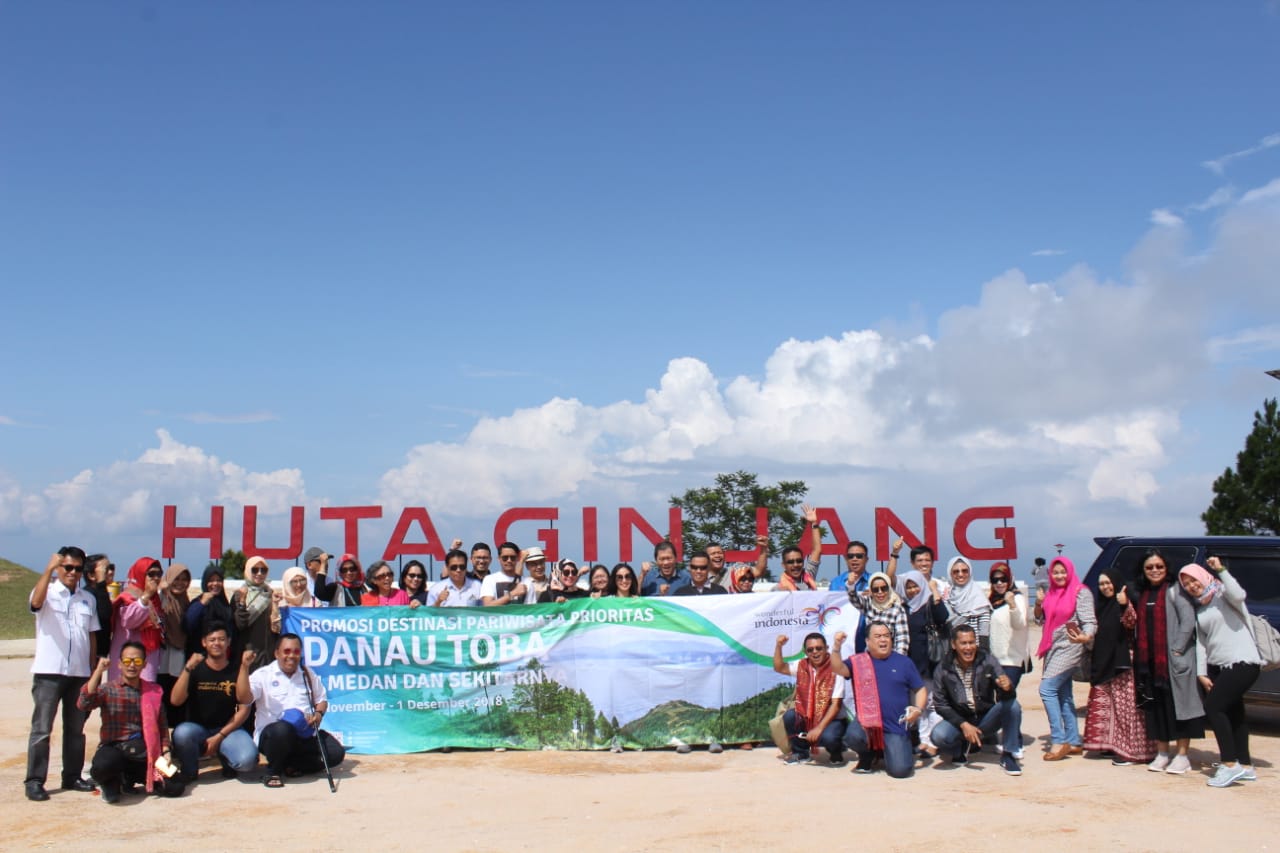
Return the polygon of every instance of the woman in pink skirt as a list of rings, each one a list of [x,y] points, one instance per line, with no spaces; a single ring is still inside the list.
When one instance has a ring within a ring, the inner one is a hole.
[[[1137,708],[1132,658],[1131,634],[1136,621],[1136,614],[1126,598],[1123,588],[1108,571],[1099,575],[1095,603],[1097,630],[1093,640],[1090,668],[1090,689],[1083,742],[1084,749],[1098,751],[1111,756],[1113,765],[1123,766],[1150,761],[1156,754],[1156,745],[1147,735],[1144,714]]]

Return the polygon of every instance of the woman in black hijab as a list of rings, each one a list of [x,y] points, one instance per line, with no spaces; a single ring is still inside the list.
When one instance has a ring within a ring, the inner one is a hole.
[[[186,629],[186,653],[188,657],[195,652],[203,653],[201,642],[208,624],[214,622],[220,622],[228,632],[229,649],[234,641],[234,610],[224,591],[224,575],[222,569],[214,563],[204,570],[201,582],[201,596],[192,599],[188,607],[183,621]]]
[[[1137,762],[1149,762],[1156,754],[1156,743],[1148,738],[1144,716],[1136,705],[1131,636],[1137,617],[1115,575],[1108,570],[1099,574],[1095,602],[1097,624],[1089,666],[1090,691],[1083,743],[1084,749],[1101,751],[1112,756],[1114,765],[1127,766]]]

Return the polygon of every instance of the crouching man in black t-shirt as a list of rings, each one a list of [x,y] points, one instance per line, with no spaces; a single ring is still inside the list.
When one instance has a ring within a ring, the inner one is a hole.
[[[219,622],[209,622],[201,642],[206,654],[192,654],[173,688],[171,696],[173,704],[187,707],[187,721],[178,725],[173,734],[174,749],[182,778],[189,783],[196,779],[200,757],[219,756],[225,778],[256,768],[258,751],[251,735],[244,727],[251,706],[237,702],[236,687],[238,668],[228,659],[229,641],[227,626]]]

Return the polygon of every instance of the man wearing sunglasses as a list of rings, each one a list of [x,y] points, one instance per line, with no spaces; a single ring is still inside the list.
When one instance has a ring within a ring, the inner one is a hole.
[[[538,559],[546,561],[541,549],[535,548],[522,552],[516,544],[508,541],[501,544],[498,549],[500,568],[500,572],[490,574],[482,581],[481,594],[483,606],[496,606],[512,604],[534,603],[537,598],[529,599],[530,585],[522,580],[523,568],[526,559]]]
[[[162,757],[168,762],[169,734],[161,686],[141,678],[148,657],[141,641],[128,640],[120,648],[118,662],[120,677],[103,683],[109,668],[109,661],[101,658],[91,678],[81,689],[77,702],[79,708],[87,714],[97,707],[101,709],[100,743],[92,761],[90,775],[100,786],[103,803],[116,803],[124,792],[141,782],[148,793],[157,792],[169,796],[180,796],[186,786],[177,776],[169,777],[160,771]]]
[[[813,632],[804,637],[804,658],[788,664],[783,657],[782,650],[789,638],[785,635],[777,636],[773,658],[773,668],[777,673],[796,677],[796,694],[795,707],[784,714],[783,723],[793,752],[785,758],[785,764],[816,763],[811,757],[813,747],[818,746],[826,749],[832,766],[842,766],[846,724],[841,710],[845,679],[835,674],[826,640],[821,633]]]
[[[449,551],[445,558],[445,578],[434,584],[429,590],[426,605],[430,607],[470,607],[481,606],[481,583],[467,575],[467,558],[465,552],[456,548]]]
[[[85,564],[85,554],[79,547],[65,546],[52,556],[30,594],[29,606],[35,617],[36,649],[31,671],[33,675],[32,693],[34,706],[29,740],[25,790],[28,800],[44,801],[50,798],[44,787],[47,778],[52,726],[59,707],[62,711],[62,789],[85,792],[94,790],[94,786],[81,778],[85,754],[85,737],[83,731],[86,715],[76,706],[79,693],[94,667],[95,647],[93,637],[100,627],[95,598],[79,587]]]

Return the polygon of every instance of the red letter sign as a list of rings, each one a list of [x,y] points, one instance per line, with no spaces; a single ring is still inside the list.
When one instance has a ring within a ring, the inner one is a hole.
[[[495,524],[494,535],[495,548],[501,543],[509,540],[509,528],[518,521],[546,521],[553,524],[558,518],[558,508],[540,508],[522,507],[508,509],[502,513]],[[559,559],[558,550],[558,531],[552,527],[537,529],[549,565]]]
[[[442,544],[426,509],[422,507],[407,507],[404,508],[381,559],[391,561],[404,554],[421,555],[429,555],[437,559],[444,560],[445,552]],[[417,522],[426,537],[426,542],[409,544],[404,541],[410,525]]]
[[[223,541],[223,506],[211,506],[210,525],[204,528],[196,527],[178,527],[176,523],[177,505],[165,505],[163,509],[163,534],[162,555],[163,559],[173,559],[175,551],[175,543],[177,539],[208,539],[210,546],[209,557],[215,560],[221,558]]]
[[[954,526],[953,534],[959,553],[967,557],[978,560],[1013,560],[1017,557],[1016,529],[1007,525],[1007,519],[1013,517],[1014,511],[1012,506],[997,506],[995,507],[975,507],[964,510],[957,516]],[[1001,546],[990,548],[980,548],[972,545],[968,537],[968,531],[973,522],[981,519],[1001,520],[1006,523],[994,529],[995,538],[1002,542]]]
[[[669,536],[663,536],[632,507],[619,508],[619,554],[621,562],[631,562],[633,557],[632,538],[632,527],[638,529],[651,544],[655,545],[665,539],[669,539],[675,547],[676,555],[678,561],[683,559],[682,548],[682,510],[676,506],[669,509]]]
[[[889,535],[891,530],[902,537],[906,548],[916,547],[923,544],[933,549],[935,556],[941,557],[937,553],[937,508],[927,507],[923,509],[924,539],[917,538],[900,518],[889,508],[877,507],[875,510],[876,560],[886,560],[890,547]]]
[[[382,508],[378,506],[358,506],[356,507],[321,507],[320,512],[320,520],[342,520],[344,524],[344,548],[343,552],[353,554],[359,557],[359,539],[358,524],[360,519],[374,519],[382,517]]]
[[[245,505],[243,512],[242,548],[246,556],[260,556],[267,560],[297,558],[303,550],[304,508],[297,506],[291,507],[290,520],[290,545],[284,548],[260,548],[257,544],[257,507],[253,505]]]

